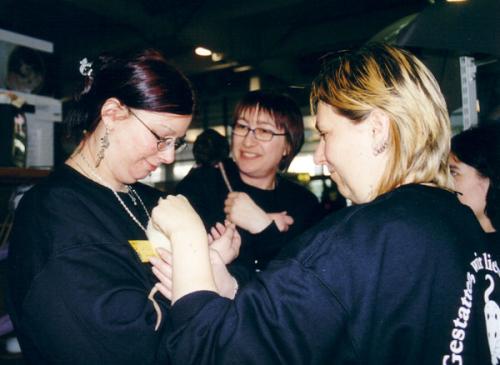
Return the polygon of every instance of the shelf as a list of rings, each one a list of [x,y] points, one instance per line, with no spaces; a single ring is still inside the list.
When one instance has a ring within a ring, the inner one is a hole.
[[[36,182],[41,179],[49,175],[52,170],[46,169],[25,168],[7,167],[0,167],[0,185],[10,184],[8,185],[31,183]]]

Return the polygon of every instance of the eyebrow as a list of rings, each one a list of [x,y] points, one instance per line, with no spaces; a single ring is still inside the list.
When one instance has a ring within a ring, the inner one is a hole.
[[[280,129],[276,125],[270,122],[262,120],[257,120],[256,123],[259,126],[266,125],[274,128],[275,129]],[[243,117],[241,117],[236,120],[238,121],[243,121],[249,124],[251,123]]]
[[[159,123],[155,129],[161,129],[161,133],[158,133],[156,130],[155,133],[157,133],[158,135],[162,135],[164,136],[160,138],[175,138],[175,136],[177,133],[173,128],[166,124],[159,124],[163,122],[159,122]],[[182,137],[178,137],[181,138],[185,137],[185,135]],[[167,132],[163,132],[166,130],[167,130]],[[166,133],[167,133],[167,135],[163,135]]]

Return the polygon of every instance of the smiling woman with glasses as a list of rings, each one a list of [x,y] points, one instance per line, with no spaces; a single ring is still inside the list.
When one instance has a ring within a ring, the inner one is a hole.
[[[221,161],[216,167],[212,165],[195,167],[189,173],[177,186],[177,192],[186,196],[201,217],[207,229],[218,235],[217,229],[212,229],[218,222],[222,222],[226,219],[236,224],[242,240],[239,257],[228,266],[241,286],[259,271],[265,268],[268,262],[277,255],[287,242],[319,220],[323,213],[316,197],[305,188],[289,180],[282,175],[302,146],[304,137],[304,129],[301,111],[293,99],[286,95],[274,92],[261,90],[247,93],[239,102],[234,110],[231,143],[232,158]]]
[[[146,298],[154,285],[148,264],[140,262],[141,246],[131,246],[146,241],[146,230],[152,207],[164,193],[138,182],[161,165],[174,162],[176,153],[185,147],[184,135],[190,123],[194,105],[193,94],[189,81],[157,51],[145,50],[137,53],[118,55],[103,55],[92,62],[81,60],[80,67],[84,87],[66,121],[76,131],[83,131],[81,142],[71,157],[44,182],[27,193],[20,203],[12,233],[9,262],[11,314],[25,359],[29,364],[165,364],[169,362],[161,341],[168,326],[154,330],[157,316],[153,303]],[[169,304],[159,298],[160,309],[165,310]]]

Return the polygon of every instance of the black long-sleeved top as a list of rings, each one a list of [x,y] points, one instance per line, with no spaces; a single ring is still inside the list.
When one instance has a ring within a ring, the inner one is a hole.
[[[286,211],[295,220],[287,232],[280,232],[275,224],[271,224],[260,233],[254,234],[242,229],[238,229],[242,239],[242,243],[239,256],[234,262],[229,265],[229,269],[241,284],[249,280],[253,275],[254,271],[264,269],[270,260],[276,256],[283,247],[295,237],[320,220],[323,215],[323,211],[316,197],[304,187],[278,175],[274,189],[268,190],[260,189],[244,183],[240,177],[238,169],[234,162],[228,159],[224,163],[228,178],[234,191],[245,192],[252,198],[257,205],[267,213]],[[185,195],[202,219],[208,230],[218,222],[224,222],[225,217],[224,208],[224,202],[229,192],[219,169],[211,166],[200,166],[192,169],[184,179],[177,184],[176,192]]]
[[[486,336],[484,310],[485,284],[491,286],[485,276],[493,276],[495,290],[500,291],[498,267],[488,262],[482,231],[471,211],[459,203],[454,195],[444,190],[418,185],[406,185],[369,203],[351,207],[331,215],[296,240],[283,255],[282,259],[271,262],[269,267],[239,291],[234,301],[220,297],[212,292],[202,291],[189,294],[174,304],[171,313],[174,329],[169,338],[169,351],[175,364],[378,364],[462,364],[466,365],[489,364],[490,358]]]
[[[115,365],[132,364],[168,364],[165,346],[162,342],[165,326],[155,333],[156,314],[147,296],[155,282],[149,264],[142,264],[127,240],[145,240],[145,234],[132,220],[110,190],[84,177],[65,164],[44,181],[25,194],[16,212],[8,261],[9,269],[9,292],[10,312],[26,361],[30,364]],[[141,184],[133,184],[149,211],[156,204],[160,195],[158,191]],[[135,207],[127,194],[119,193],[123,200],[144,226],[148,218],[139,203]],[[168,305],[158,296],[158,301],[164,310]]]

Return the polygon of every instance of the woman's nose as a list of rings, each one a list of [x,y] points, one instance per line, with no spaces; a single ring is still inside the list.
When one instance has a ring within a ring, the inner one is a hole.
[[[324,155],[325,143],[323,139],[321,139],[316,148],[314,154],[314,163],[318,165],[324,164],[325,162]]]
[[[254,133],[250,130],[249,130],[248,134],[244,137],[243,141],[243,145],[248,146],[254,145],[256,142],[257,141]]]
[[[165,164],[170,164],[174,162],[175,160],[175,149],[169,147],[164,150],[159,152],[160,161]]]

